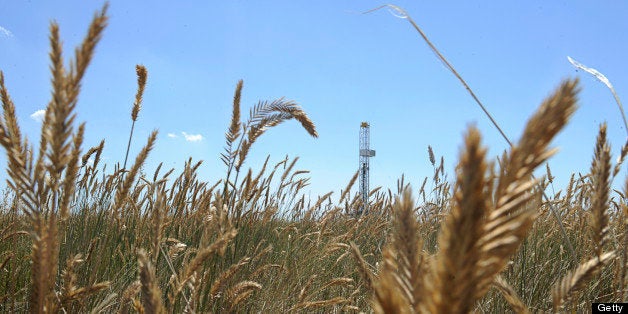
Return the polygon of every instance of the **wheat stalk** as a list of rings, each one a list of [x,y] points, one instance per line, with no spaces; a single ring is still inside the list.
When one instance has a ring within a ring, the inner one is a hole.
[[[591,166],[591,177],[593,188],[593,197],[591,202],[592,224],[592,236],[594,241],[596,256],[601,257],[604,247],[608,240],[609,226],[608,227],[609,219],[608,214],[610,182],[610,148],[606,138],[606,124],[601,124],[596,143],[593,160]]]

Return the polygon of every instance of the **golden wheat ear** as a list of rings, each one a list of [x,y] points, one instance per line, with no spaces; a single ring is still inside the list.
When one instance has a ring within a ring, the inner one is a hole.
[[[480,245],[481,239],[484,235],[484,220],[487,215],[487,196],[485,177],[487,166],[485,162],[486,151],[480,144],[480,132],[472,126],[465,137],[465,145],[461,154],[451,213],[446,219],[439,240],[439,250],[436,257],[435,266],[425,284],[427,292],[420,312],[441,313],[467,313],[472,310],[476,300],[480,297],[480,284],[484,276],[480,271],[479,265],[484,262]]]
[[[411,308],[418,311],[420,302],[425,297],[423,283],[425,272],[425,268],[422,251],[423,246],[423,242],[419,236],[419,224],[414,209],[414,200],[410,188],[406,187],[402,196],[398,198],[393,206],[393,223],[392,244],[389,248],[390,252],[396,252],[396,257],[392,259],[385,254],[383,271],[389,271],[396,268],[396,281]]]
[[[499,291],[500,291],[504,298],[508,303],[511,307],[514,312],[520,314],[529,314],[530,312],[526,305],[524,304],[515,291],[506,280],[502,277],[498,275],[492,285]]]
[[[130,311],[132,299],[139,293],[142,286],[139,280],[137,280],[130,284],[124,291],[120,299],[119,306],[117,313],[120,314],[128,314]]]
[[[78,254],[70,258],[66,263],[66,268],[62,271],[63,285],[60,296],[60,301],[61,308],[65,310],[67,308],[75,301],[80,301],[85,298],[104,289],[109,288],[110,284],[109,282],[101,282],[85,287],[77,287],[77,279],[75,271],[76,266],[84,261],[82,254]]]
[[[356,261],[356,266],[357,270],[361,277],[364,283],[366,290],[370,292],[373,291],[373,282],[374,280],[372,272],[360,251],[358,247],[355,243],[350,241],[351,252],[353,256]]]
[[[597,275],[603,266],[605,265],[615,258],[615,252],[611,251],[595,257],[580,265],[574,270],[568,273],[559,281],[555,284],[552,290],[552,295],[554,311],[558,312],[563,309],[564,306],[575,298],[575,294],[584,288],[587,282]]]
[[[377,280],[374,284],[373,298],[371,302],[375,313],[413,313],[413,291],[411,291],[411,284],[405,280],[408,277],[403,273],[407,269],[397,267],[397,257],[390,246],[384,250],[382,264],[379,276]]]
[[[461,157],[451,213],[446,220],[439,239],[439,250],[425,286],[429,296],[421,305],[420,309],[425,312],[436,313],[466,313],[472,310],[476,301],[486,293],[497,274],[503,270],[509,259],[513,255],[531,227],[537,214],[534,205],[529,202],[534,194],[530,191],[538,182],[531,177],[536,167],[547,160],[555,151],[548,149],[549,142],[564,126],[576,107],[577,80],[567,80],[556,91],[542,103],[541,107],[529,121],[520,142],[503,158],[495,196],[495,203],[490,201],[491,186],[485,177],[487,167],[484,161],[485,150],[480,146],[479,132],[472,128],[466,137],[465,149]]]
[[[535,169],[549,158],[556,150],[548,147],[553,137],[564,127],[576,108],[578,91],[577,80],[567,80],[549,97],[542,104],[527,124],[523,136],[519,142],[503,160],[495,195],[496,202],[487,217],[483,236],[480,244],[484,262],[481,270],[484,276],[479,288],[483,296],[493,279],[505,266],[510,256],[514,254],[530,228],[537,214],[535,204],[530,202],[534,195],[530,190],[535,186],[537,180],[531,178]]]
[[[556,283],[552,291],[553,305],[555,311],[561,310],[568,303],[574,299],[577,292],[585,287],[586,283],[598,274],[604,266],[614,259],[616,255],[614,251],[604,253],[604,246],[608,241],[609,225],[609,218],[608,213],[611,169],[610,156],[610,147],[607,140],[606,131],[606,124],[602,124],[599,129],[594,152],[594,157],[591,166],[591,183],[592,187],[590,212],[592,217],[591,224],[591,230],[593,241],[595,248],[595,257],[586,262],[581,264],[574,270],[565,275],[562,280]]]
[[[414,210],[414,201],[410,188],[406,188],[401,198],[398,198],[393,206],[393,223],[392,240],[383,253],[384,257],[379,280],[375,286],[375,298],[376,312],[384,312],[397,307],[397,312],[404,311],[408,308],[413,311],[420,311],[419,304],[424,297],[423,284],[424,268],[422,250],[422,242],[419,236],[419,226]],[[401,299],[390,298],[391,290]]]
[[[139,277],[141,285],[141,291],[142,295],[141,297],[144,310],[148,313],[166,313],[163,305],[162,294],[157,282],[157,279],[155,275],[155,270],[148,257],[146,252],[141,248],[138,253]]]
[[[132,123],[128,142],[123,165],[123,169],[126,169],[127,162],[135,124],[137,120],[139,113],[141,109],[141,104],[143,99],[143,95],[147,81],[147,77],[148,73],[146,67],[142,65],[136,65],[136,71],[137,77],[138,87],[135,98],[131,113]]]
[[[593,189],[591,204],[592,224],[591,222],[592,232],[592,237],[594,242],[596,255],[601,258],[603,252],[604,246],[608,242],[609,222],[608,212],[609,202],[610,180],[611,163],[610,162],[610,147],[607,140],[606,133],[606,124],[601,124],[596,142],[593,160],[591,166],[591,177]]]
[[[232,167],[233,162],[237,152],[238,147],[234,150],[233,144],[240,135],[241,131],[240,110],[241,94],[243,86],[243,80],[239,80],[236,87],[233,100],[232,116],[229,128],[225,135],[226,141],[225,152],[221,154],[221,159],[226,166]]]

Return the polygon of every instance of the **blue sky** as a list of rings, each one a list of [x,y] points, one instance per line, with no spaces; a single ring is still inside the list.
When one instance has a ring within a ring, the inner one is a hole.
[[[152,1],[110,1],[110,21],[83,82],[78,109],[78,121],[87,121],[85,150],[106,138],[104,157],[109,166],[122,161],[131,124],[130,113],[136,88],[135,64],[144,64],[150,72],[131,152],[134,157],[155,127],[160,130],[159,138],[145,171],[150,174],[161,160],[166,168],[181,168],[188,157],[203,161],[199,178],[213,182],[223,177],[226,169],[219,159],[231,113],[231,103],[237,80],[243,79],[242,109],[244,118],[257,100],[271,100],[284,96],[300,104],[317,126],[320,137],[314,140],[293,120],[268,131],[253,147],[246,166],[258,170],[269,153],[274,164],[288,155],[301,157],[296,168],[310,170],[312,196],[343,188],[358,167],[358,138],[360,121],[371,123],[371,145],[378,153],[371,161],[371,186],[393,187],[402,173],[416,187],[433,172],[426,150],[430,144],[438,158],[442,155],[451,180],[465,129],[472,123],[479,127],[490,156],[500,155],[507,145],[462,86],[434,55],[408,22],[382,10],[365,15],[359,13],[380,6],[381,1],[334,1]],[[554,143],[561,151],[549,162],[559,190],[567,183],[570,173],[588,172],[599,123],[606,121],[614,158],[627,137],[620,115],[609,89],[588,74],[578,71],[566,60],[568,56],[607,75],[621,97],[628,98],[628,62],[626,56],[628,37],[628,1],[399,1],[394,3],[407,11],[466,80],[513,141],[517,139],[530,115],[563,78],[581,77],[580,109]],[[80,42],[95,11],[103,5],[101,1],[0,1],[0,69],[15,103],[21,126],[31,140],[37,140],[40,124],[29,116],[46,105],[50,96],[47,28],[54,18],[60,25],[66,58]],[[3,152],[0,163],[7,162]],[[625,170],[617,183],[623,182]]]

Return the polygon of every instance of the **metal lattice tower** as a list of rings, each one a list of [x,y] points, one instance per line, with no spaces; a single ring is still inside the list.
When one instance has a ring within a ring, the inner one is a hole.
[[[370,168],[369,163],[369,158],[375,156],[375,150],[370,150],[370,126],[368,122],[362,122],[360,126],[359,151],[359,168],[360,192],[362,199],[363,206],[362,207],[357,214],[368,213],[369,205],[368,199],[370,190],[369,185],[369,172]]]

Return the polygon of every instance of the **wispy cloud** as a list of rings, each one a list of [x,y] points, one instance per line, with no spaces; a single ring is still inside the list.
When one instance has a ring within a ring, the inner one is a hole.
[[[40,109],[31,114],[30,117],[34,120],[38,122],[42,122],[44,118],[45,114],[46,111],[44,109]]]
[[[177,138],[177,135],[173,133],[167,133],[167,137],[172,138]]]
[[[94,164],[94,160],[95,161],[94,157],[90,157],[90,159],[89,157],[86,163],[86,165],[91,166],[95,165]]]
[[[186,141],[193,142],[197,142],[202,140],[203,138],[204,137],[200,134],[189,134],[185,132],[181,132],[183,135]]]
[[[0,27],[0,33],[1,35],[9,38],[13,37],[13,36],[12,32],[5,28],[1,26]]]

